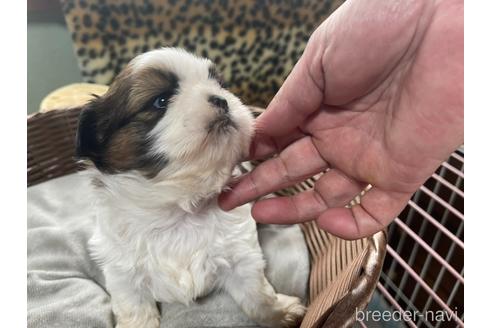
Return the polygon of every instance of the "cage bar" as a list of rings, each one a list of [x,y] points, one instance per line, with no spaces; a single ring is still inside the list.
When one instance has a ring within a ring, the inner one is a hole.
[[[431,255],[460,282],[464,284],[464,278],[443,258],[430,246],[412,230],[406,226],[399,218],[395,218],[395,223],[409,235],[415,240],[415,242],[423,248]]]
[[[407,203],[420,213],[424,218],[430,222],[444,234],[450,239],[463,249],[464,249],[464,243],[460,240],[452,233],[445,227],[420,207],[412,201],[411,200]]]
[[[463,235],[464,229],[463,205],[464,201],[464,150],[461,148],[447,159],[413,196],[405,209],[388,229],[388,245],[386,258],[376,292],[381,295],[389,307],[398,312],[408,311],[427,313],[443,310],[449,317],[445,319],[436,319],[432,316],[427,317],[421,316],[414,318],[414,322],[405,321],[400,324],[412,327],[464,327],[463,293],[464,289],[464,269],[463,265],[464,247]]]
[[[464,327],[464,323],[432,289],[397,253],[388,245],[387,250],[388,254],[392,256],[412,277],[422,288],[426,290],[429,295],[451,316],[460,327]]]

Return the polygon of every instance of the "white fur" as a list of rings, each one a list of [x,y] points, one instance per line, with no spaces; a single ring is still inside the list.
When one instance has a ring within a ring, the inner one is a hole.
[[[105,186],[97,189],[98,217],[96,231],[90,242],[91,252],[103,269],[118,327],[159,327],[159,315],[155,301],[189,303],[217,288],[227,290],[247,315],[260,324],[269,327],[291,327],[298,323],[306,310],[298,298],[277,294],[264,275],[264,259],[257,240],[256,225],[250,214],[250,207],[246,205],[226,213],[217,206],[216,196],[226,184],[236,163],[247,153],[252,132],[252,117],[246,107],[233,95],[208,77],[209,61],[176,49],[164,49],[140,55],[132,63],[134,70],[150,65],[175,72],[180,79],[180,92],[172,100],[165,115],[151,133],[157,139],[153,151],[157,154],[164,152],[170,163],[154,178],[148,179],[135,171],[117,174],[103,174],[93,168],[89,172]],[[205,127],[214,117],[214,110],[207,101],[208,94],[218,94],[227,100],[232,118],[237,125],[237,130],[226,135],[207,135]]]

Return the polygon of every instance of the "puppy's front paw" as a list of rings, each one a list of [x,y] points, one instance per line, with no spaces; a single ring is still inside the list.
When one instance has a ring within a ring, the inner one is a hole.
[[[277,300],[276,307],[281,311],[282,315],[280,322],[272,326],[276,327],[287,328],[297,327],[299,326],[306,311],[306,307],[302,304],[300,299],[296,297],[289,296],[281,294],[277,294]]]

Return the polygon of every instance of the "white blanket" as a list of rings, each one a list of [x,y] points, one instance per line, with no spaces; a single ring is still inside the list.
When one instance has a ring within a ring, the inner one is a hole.
[[[111,310],[110,297],[105,289],[104,277],[87,252],[87,242],[91,235],[94,220],[93,209],[87,201],[91,188],[83,175],[74,174],[28,188],[28,260],[27,264],[28,328],[48,327],[93,328],[115,326]],[[282,226],[258,225],[259,239],[267,261],[266,275],[277,291],[285,294],[298,296],[306,300],[309,269],[309,256],[301,230],[298,226]],[[161,304],[161,327],[177,328],[194,327],[256,327],[256,324],[245,316],[229,295],[221,292],[215,292],[187,307],[180,304]]]

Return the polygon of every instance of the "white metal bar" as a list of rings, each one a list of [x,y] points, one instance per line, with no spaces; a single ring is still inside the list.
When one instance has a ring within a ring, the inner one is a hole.
[[[429,254],[426,257],[421,273],[421,277],[425,277],[429,268],[431,258]],[[434,237],[431,248],[435,249],[437,247],[437,243],[441,240],[442,233],[438,230]],[[443,226],[446,224],[450,211],[446,209],[445,210],[441,223]],[[417,296],[420,289],[417,285],[413,291],[410,299],[413,302]],[[429,296],[424,307],[425,311],[431,303],[433,299]],[[454,200],[457,194],[452,193],[450,199],[450,200]],[[429,206],[434,204],[434,199],[430,199]],[[440,177],[444,176],[443,175],[444,171],[440,171]],[[433,191],[435,193],[436,186],[440,184],[436,184]],[[436,284],[434,284],[433,289],[434,291],[435,289]],[[459,176],[457,180],[462,180]],[[428,208],[427,213],[431,213]],[[456,246],[453,243],[452,246]],[[453,249],[454,251],[454,247],[450,247]],[[449,256],[449,251],[448,254]]]
[[[443,162],[441,165],[445,167],[445,168],[449,170],[458,176],[462,178],[464,178],[464,173],[454,167],[448,163],[447,162]]]
[[[418,311],[418,310],[414,304],[410,302],[406,295],[401,292],[393,281],[383,272],[382,272],[380,278],[389,284],[390,289],[387,288],[385,289],[390,290],[396,294],[401,294],[401,301],[405,302],[407,305],[407,309],[409,309],[412,311]]]
[[[459,288],[460,284],[456,282],[454,285],[452,290],[447,300],[446,301],[447,304],[451,304],[454,299],[455,296]],[[439,328],[441,326],[442,322],[443,321],[439,321],[435,328]],[[464,269],[462,269],[461,272],[462,276],[464,273]]]
[[[410,266],[414,265],[415,260],[417,256],[419,244],[414,242],[410,256],[407,262]],[[405,287],[409,276],[408,272],[405,271],[401,280],[400,287],[398,288],[402,289]],[[428,222],[424,220],[421,225],[418,232],[418,236],[422,235],[426,229]],[[413,304],[414,300],[412,297],[410,300]],[[405,234],[408,235],[408,233]]]
[[[458,288],[461,286],[458,284],[454,284],[453,289],[449,295],[448,300],[447,298],[446,303],[451,303],[454,299],[455,296],[458,291]],[[461,275],[465,275],[464,274],[465,268],[461,269]]]
[[[398,217],[394,220],[398,225],[402,229],[414,239],[418,245],[419,245],[431,255],[445,268],[460,282],[464,285],[464,278],[444,259],[430,246],[411,229],[404,224]]]
[[[434,204],[436,200],[440,202],[446,209],[447,205],[441,198],[436,199],[438,193],[441,188],[441,184],[436,183],[434,187],[432,192],[424,186],[421,187],[422,191],[424,191],[431,199],[427,208],[426,212],[430,214],[432,211]],[[417,255],[418,248],[418,244],[415,244],[412,249],[411,254],[407,261],[411,266],[414,263]],[[408,277],[408,273],[404,273],[399,285],[399,289],[402,290],[405,288]],[[421,226],[418,233],[418,239],[421,240],[420,236],[424,233],[427,228],[427,221],[424,221]],[[401,247],[406,239],[406,235],[404,233],[398,245],[397,252],[400,253],[401,251]],[[445,169],[442,165],[439,169],[439,176],[443,176],[445,172]],[[418,288],[416,288],[412,294],[411,302],[413,302],[415,295],[417,294]],[[410,208],[412,216],[414,215],[414,209]],[[399,299],[399,293],[396,297],[397,302]],[[392,263],[392,268],[389,269],[394,269],[394,263]],[[415,197],[415,202],[418,203],[418,201]]]
[[[455,152],[454,152],[450,155],[454,158],[464,163],[464,158]]]
[[[411,266],[414,264],[417,255],[418,247],[418,243],[415,243],[409,260],[407,263]],[[428,221],[424,220],[422,223],[420,228],[418,232],[418,238],[421,238],[423,234],[427,228]],[[434,198],[433,200],[432,196],[427,207],[426,212],[431,214],[435,203]],[[412,303],[414,302],[419,290],[418,284],[413,290],[410,299]],[[433,193],[437,194],[442,186],[438,183],[436,183],[433,188]],[[439,172],[439,176],[443,176],[445,172],[445,167],[440,166]],[[409,273],[405,272],[403,279],[408,279],[408,274]],[[421,275],[425,277],[425,265]],[[418,327],[419,325],[420,319],[417,323]]]
[[[451,191],[456,193],[457,194],[461,197],[464,198],[464,192],[440,176],[434,173],[431,177],[438,181],[438,183],[441,183],[451,190]]]
[[[445,272],[444,268],[441,268],[438,274],[437,278],[433,284],[432,289],[437,292],[437,290],[442,281]],[[446,255],[446,259],[448,262],[454,252],[455,247],[457,246],[454,244],[452,244],[449,251],[447,257]],[[424,306],[423,311],[424,312],[428,310],[433,300],[429,297],[426,302]],[[458,279],[455,283],[453,288],[462,284]],[[445,304],[450,304],[449,300],[449,296]],[[440,324],[439,323],[436,327],[436,328],[440,326]],[[460,271],[463,272],[463,269]]]
[[[368,328],[363,321],[359,321],[357,322],[361,325],[359,326],[362,326],[362,328]]]
[[[387,252],[392,257],[390,264],[390,272],[394,272],[398,263],[405,271],[398,287],[388,276],[383,280],[385,274],[381,274],[382,281],[378,283],[378,287],[385,296],[396,309],[403,310],[402,305],[408,308],[413,306],[413,298],[418,289],[422,288],[429,296],[424,309],[428,309],[433,300],[456,321],[459,327],[463,327],[462,315],[453,312],[448,304],[444,303],[436,291],[446,270],[456,279],[451,295],[447,295],[447,301],[453,300],[459,289],[464,283],[464,277],[448,262],[457,245],[464,250],[464,243],[459,237],[462,229],[458,229],[457,234],[451,233],[445,224],[450,213],[461,219],[460,228],[464,220],[464,214],[451,205],[457,196],[464,198],[464,193],[460,187],[464,175],[463,170],[464,158],[455,153],[450,156],[461,163],[461,170],[447,162],[442,163],[438,171],[431,176],[436,182],[432,191],[424,185],[419,190],[409,202],[409,211],[405,219],[397,218],[389,231],[396,233],[396,226],[403,231],[395,251],[389,244]],[[426,281],[425,274],[431,262],[432,257],[441,265],[438,278],[431,288]],[[418,246],[427,252],[424,266],[419,275],[411,268],[415,258],[420,253]],[[453,242],[444,259],[435,249],[439,243],[443,234]],[[425,232],[428,222],[438,229],[431,245],[422,239],[421,233]],[[409,261],[404,261],[400,254],[404,245],[408,245],[407,235],[415,241]],[[410,301],[403,292],[409,276],[416,281]],[[407,224],[411,224],[415,218],[415,213],[419,213],[424,219],[418,233],[410,228]],[[435,202],[444,207],[445,212],[439,221],[431,215]],[[439,196],[438,190],[443,187],[449,189],[452,194],[448,202]],[[422,192],[431,198],[426,211],[419,205]],[[454,184],[445,179],[446,169],[456,174],[458,182]],[[429,322],[420,320],[412,325],[417,327],[421,325],[430,326]],[[387,291],[388,286],[394,291],[394,297]],[[396,299],[401,299],[400,303]]]
[[[426,187],[421,185],[420,189],[425,193],[431,197],[433,199],[439,203],[448,210],[450,211],[463,221],[464,219],[464,215],[453,207],[451,205],[436,194],[431,191]]]
[[[392,248],[388,244],[387,248],[387,252],[408,272],[416,282],[420,284],[423,289],[440,305],[442,309],[446,311],[460,327],[464,327],[464,323],[461,320],[449,307],[427,284]]]
[[[438,276],[433,285],[433,290],[436,291],[440,284],[444,276],[444,268],[441,268],[438,274]],[[452,244],[449,249],[445,259],[447,263],[451,258],[454,253],[456,245]],[[460,235],[464,228],[464,221],[461,221],[460,225],[457,230],[455,235],[458,236]],[[449,204],[454,204],[457,197],[456,193],[452,193],[449,200]],[[443,215],[443,223],[448,219],[450,212],[446,210]],[[428,299],[424,307],[424,312],[428,309],[431,303],[431,299]],[[459,176],[455,182],[458,187],[461,184],[462,180]],[[428,256],[424,265],[424,269],[426,264],[428,264],[429,260],[429,256]],[[463,169],[464,164],[462,164],[460,169]],[[435,235],[437,238],[438,234],[440,238],[440,233]],[[445,303],[449,304],[449,300]],[[464,276],[461,273],[460,276]],[[433,248],[437,246],[433,246]]]
[[[415,216],[415,209],[411,207],[410,206],[406,219],[406,224],[410,225],[412,223]],[[399,254],[401,252],[406,240],[407,235],[403,234],[399,240],[397,245],[396,250]],[[416,203],[419,201],[422,194],[422,192],[419,188],[413,197]],[[395,270],[397,263],[394,261],[392,261],[389,269],[388,272],[392,272]],[[399,299],[399,295],[397,295],[396,299],[398,300]],[[385,281],[385,288],[387,288],[387,284]],[[441,166],[440,170],[444,169]],[[392,224],[393,227],[396,224]],[[403,276],[402,280],[405,278]]]
[[[413,201],[409,201],[409,205],[417,210],[422,216],[436,227],[444,234],[459,246],[463,249],[464,249],[464,243],[446,228],[435,219],[434,218],[415,203]]]
[[[380,291],[391,304],[393,306],[401,313],[402,313],[403,315],[404,311],[396,301],[389,293],[379,281],[377,284],[377,287]],[[403,321],[411,327],[413,328],[417,328],[417,327],[414,322],[410,321]]]
[[[446,268],[442,267],[439,271],[438,278],[434,281],[432,289],[436,292],[442,280]],[[420,275],[424,278],[426,274],[431,262],[431,256],[429,253],[426,257],[424,265],[422,271]],[[443,214],[441,221],[442,225],[444,226],[448,220],[450,213],[449,207],[445,206],[445,211]],[[435,249],[441,239],[442,234],[439,230],[435,235],[432,244],[432,249]],[[445,260],[447,264],[456,248],[456,244],[452,243],[447,254]],[[462,193],[461,190],[458,189],[462,181],[462,178],[458,176],[451,190],[455,189]],[[452,192],[449,198],[449,201],[445,204],[455,204],[457,196],[456,192]],[[427,311],[432,303],[432,299],[429,295],[424,306],[422,311],[425,312]],[[412,292],[411,301],[413,301],[417,295],[419,290],[419,286],[416,286],[415,290]],[[462,219],[459,230],[454,234],[458,237],[462,229],[463,221]],[[462,277],[461,279],[454,284],[459,285],[465,281]],[[451,186],[451,184],[443,178],[441,173],[439,177],[440,178]],[[461,171],[464,165],[462,162],[460,169]],[[417,326],[421,322],[424,320],[418,320]],[[436,327],[440,326],[441,322],[439,322]],[[432,199],[430,203],[434,203],[434,199]],[[459,275],[461,278],[462,276],[460,273]],[[448,304],[450,302],[445,302]]]

